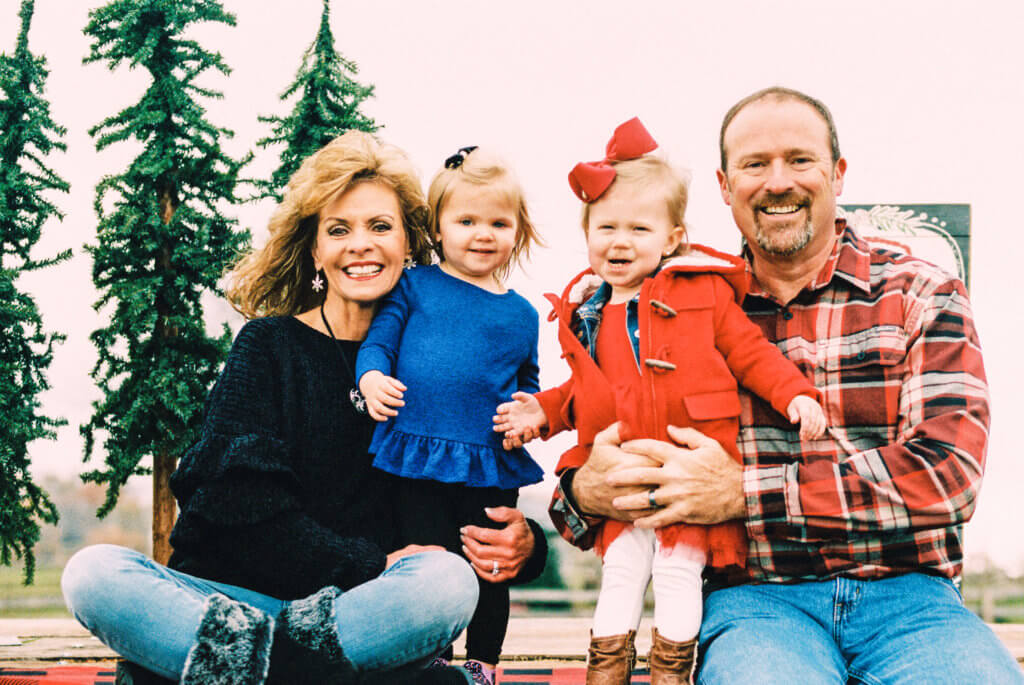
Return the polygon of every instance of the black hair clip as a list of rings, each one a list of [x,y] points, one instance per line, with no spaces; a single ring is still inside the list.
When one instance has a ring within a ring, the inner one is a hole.
[[[456,153],[445,160],[444,165],[446,169],[457,169],[462,165],[468,155],[478,148],[478,146],[467,146],[459,149]]]

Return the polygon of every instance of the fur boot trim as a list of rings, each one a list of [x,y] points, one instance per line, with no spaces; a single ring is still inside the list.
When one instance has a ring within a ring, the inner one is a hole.
[[[246,604],[232,600],[222,595],[216,594],[209,597],[196,637],[197,641],[188,654],[181,680],[181,685],[258,685],[264,683],[268,670],[271,644],[274,630],[274,621],[272,617]]]
[[[278,633],[284,633],[293,641],[306,648],[321,655],[329,661],[338,662],[344,660],[335,619],[335,600],[341,593],[337,587],[329,586],[303,599],[290,602],[278,617]]]
[[[344,655],[340,642],[335,615],[335,599],[342,593],[338,588],[329,586],[306,598],[289,602],[277,617],[268,679],[268,683],[324,685],[345,685],[355,681],[355,669]]]

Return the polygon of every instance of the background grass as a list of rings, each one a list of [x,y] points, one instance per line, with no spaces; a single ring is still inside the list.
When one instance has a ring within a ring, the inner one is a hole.
[[[37,568],[34,585],[23,586],[23,573],[21,568],[0,567],[0,618],[70,618],[70,614],[64,606],[60,586],[61,567]]]

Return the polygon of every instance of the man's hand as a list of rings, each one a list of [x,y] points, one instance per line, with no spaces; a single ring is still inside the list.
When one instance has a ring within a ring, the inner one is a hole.
[[[496,409],[496,413],[493,417],[493,431],[504,433],[503,444],[504,449],[509,450],[523,445],[540,436],[542,428],[547,425],[547,418],[539,402],[533,395],[523,392],[517,392],[512,394],[512,401],[500,404]]]
[[[497,583],[512,580],[517,576],[532,554],[534,547],[533,533],[526,521],[524,515],[517,509],[506,507],[494,507],[483,510],[491,520],[505,524],[504,528],[494,529],[470,525],[463,527],[460,531],[463,552],[479,577],[489,582]],[[493,573],[497,561],[498,574]]]
[[[645,457],[661,466],[615,470],[607,479],[614,486],[630,486],[637,490],[636,494],[623,495],[615,498],[613,505],[619,509],[631,511],[647,510],[648,515],[634,521],[636,526],[642,528],[657,528],[673,523],[713,524],[746,517],[745,500],[742,483],[743,469],[717,442],[694,429],[669,426],[668,434],[677,445],[653,439],[634,440],[623,444],[621,449]],[[649,494],[651,490],[659,507],[654,513],[650,513]]]
[[[614,500],[639,493],[646,493],[647,488],[635,483],[620,483],[611,481],[611,474],[645,467],[656,468],[658,463],[638,452],[633,451],[627,452],[620,448],[619,424],[615,423],[597,434],[588,460],[577,470],[572,483],[572,496],[583,513],[625,521],[634,520],[652,512],[648,509],[644,510],[626,511],[614,504]]]
[[[398,416],[397,408],[404,406],[403,395],[407,387],[395,378],[388,376],[377,370],[372,370],[363,374],[359,381],[359,388],[366,400],[368,412],[373,419],[379,422],[384,421],[389,417]]]

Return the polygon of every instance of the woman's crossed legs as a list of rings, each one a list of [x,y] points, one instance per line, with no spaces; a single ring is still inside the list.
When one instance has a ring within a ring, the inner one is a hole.
[[[200,579],[162,566],[139,552],[111,545],[98,545],[80,550],[66,565],[61,584],[69,610],[81,624],[117,653],[167,678],[178,679],[196,643],[197,631],[206,613],[210,597],[219,594],[249,606],[271,617],[277,617],[288,602],[236,586]],[[342,593],[333,601],[340,648],[357,673],[387,670],[428,659],[449,645],[470,621],[477,599],[476,577],[463,559],[445,552],[430,552],[403,557],[379,577]]]

